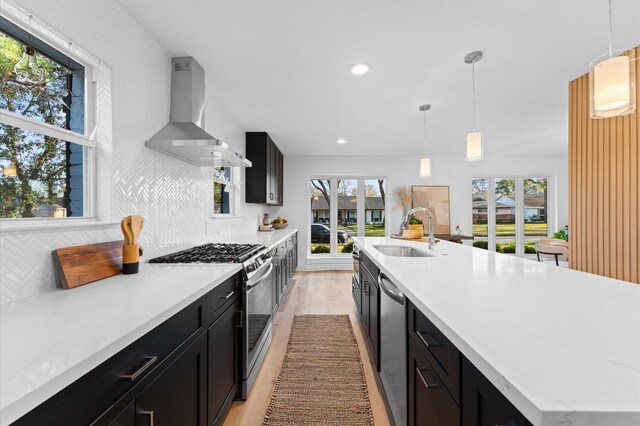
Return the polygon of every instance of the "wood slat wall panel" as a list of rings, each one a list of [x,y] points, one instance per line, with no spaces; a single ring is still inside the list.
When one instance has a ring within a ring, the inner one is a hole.
[[[640,283],[640,146],[640,111],[624,117],[594,120],[589,118],[588,73],[569,83],[569,189],[570,265],[575,269],[633,282]],[[640,101],[640,67],[637,67],[636,78],[637,101]],[[635,48],[636,58],[640,57],[640,45]]]

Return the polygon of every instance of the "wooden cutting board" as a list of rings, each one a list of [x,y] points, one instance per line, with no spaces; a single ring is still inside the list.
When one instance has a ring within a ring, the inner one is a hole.
[[[58,268],[59,276],[62,287],[67,288],[73,288],[99,280],[120,274],[122,271],[122,251],[123,241],[108,242],[81,246],[69,247],[58,249],[53,252],[54,263]]]

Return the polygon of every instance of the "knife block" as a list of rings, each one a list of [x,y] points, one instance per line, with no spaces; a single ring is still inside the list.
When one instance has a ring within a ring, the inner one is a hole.
[[[123,263],[122,274],[135,274],[139,272],[139,248],[137,244],[123,244]]]

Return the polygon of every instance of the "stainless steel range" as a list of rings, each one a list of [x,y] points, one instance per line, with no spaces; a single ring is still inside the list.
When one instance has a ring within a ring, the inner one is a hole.
[[[271,342],[272,328],[272,302],[274,281],[272,252],[261,245],[253,244],[224,244],[212,243],[195,247],[149,260],[150,263],[242,263],[243,267],[241,315],[242,321],[242,340],[243,344],[241,366],[242,385],[239,397],[246,400]]]

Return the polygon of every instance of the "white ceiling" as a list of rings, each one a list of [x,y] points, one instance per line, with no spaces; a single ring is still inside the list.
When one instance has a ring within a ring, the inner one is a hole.
[[[471,126],[471,66],[463,63],[465,53],[482,49],[485,58],[476,65],[477,125],[483,130],[487,155],[560,154],[567,151],[567,83],[587,71],[589,61],[607,51],[607,0],[404,0],[400,1],[380,0],[242,0],[230,1],[196,0],[164,1],[151,0],[119,1],[173,56],[193,55],[207,72],[207,90],[248,131],[267,131],[285,153],[322,155],[389,154],[418,154],[423,151],[422,115],[417,106],[431,102],[433,109],[428,113],[429,153],[437,155],[464,155],[464,134]],[[613,0],[614,49],[640,45],[640,0]],[[370,64],[370,73],[359,77],[351,75],[348,67],[360,61]],[[336,145],[337,138],[347,138],[348,144]]]

